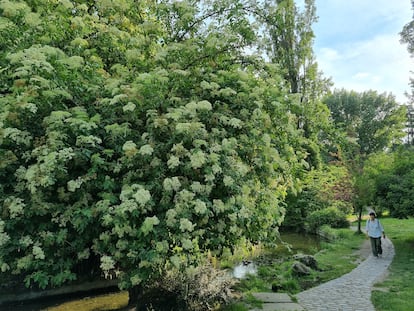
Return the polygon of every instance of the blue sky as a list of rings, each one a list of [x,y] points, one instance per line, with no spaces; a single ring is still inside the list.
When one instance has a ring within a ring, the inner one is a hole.
[[[400,103],[407,103],[404,92],[409,90],[409,77],[414,75],[409,72],[414,70],[414,59],[409,56],[405,45],[401,44],[399,33],[405,24],[411,20],[413,16],[410,0],[315,0],[319,21],[314,25],[315,39],[314,50],[320,70],[324,72],[325,76],[332,78],[335,88],[343,88],[360,92],[367,90],[376,90],[381,93],[386,92],[394,94]]]

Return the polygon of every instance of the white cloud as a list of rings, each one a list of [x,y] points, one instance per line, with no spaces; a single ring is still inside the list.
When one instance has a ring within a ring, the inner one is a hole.
[[[404,24],[411,20],[411,14],[410,1],[368,0],[332,0],[328,1],[316,0],[320,17],[320,22],[315,28],[316,39],[315,44],[315,52],[320,69],[328,76],[332,77],[335,87],[363,91],[371,89],[381,92],[392,92],[402,104],[408,100],[403,93],[409,90],[409,84],[410,71],[414,71],[414,62],[406,50],[406,46],[401,44],[399,34]]]
[[[398,101],[402,103],[407,101],[404,92],[409,90],[408,86],[410,71],[414,71],[414,65],[406,50],[405,46],[399,44],[399,36],[385,35],[376,37],[371,40],[359,42],[354,42],[344,46],[340,49],[324,48],[316,52],[320,69],[328,76],[332,77],[336,87],[363,91],[371,89],[381,92],[391,92],[396,96]]]

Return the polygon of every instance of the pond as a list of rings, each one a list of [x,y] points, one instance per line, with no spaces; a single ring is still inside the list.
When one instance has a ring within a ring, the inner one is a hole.
[[[61,297],[47,298],[39,300],[5,306],[1,306],[1,311],[68,311],[72,310],[81,311],[102,311],[115,310],[126,306],[128,299],[128,292],[115,292],[107,290],[104,295],[101,290],[80,295],[80,294],[70,296],[66,295]],[[281,242],[278,243],[278,247],[268,251],[269,256],[282,257],[298,253],[315,254],[320,248],[320,241],[317,236],[286,232],[281,233]],[[255,274],[257,267],[254,262],[249,262],[245,261],[236,266],[233,272],[235,277],[240,278],[244,277],[248,273]]]
[[[313,255],[320,249],[320,240],[318,236],[314,235],[308,235],[296,233],[288,232],[284,232],[280,234],[281,240],[276,248],[265,251],[266,257],[279,258],[285,257],[294,254],[301,253]],[[245,260],[234,267],[233,272],[233,277],[240,279],[245,277],[249,274],[257,274],[257,264],[253,261]]]
[[[281,239],[285,244],[280,244],[278,248],[274,249],[274,254],[287,255],[291,253],[295,254],[300,252],[308,254],[314,254],[320,250],[320,239],[318,236],[314,235],[296,233],[288,232],[283,232],[279,235],[281,235]]]

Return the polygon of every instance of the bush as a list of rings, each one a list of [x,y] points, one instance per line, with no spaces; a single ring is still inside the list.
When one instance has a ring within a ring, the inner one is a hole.
[[[177,294],[176,301],[182,301],[185,305],[182,310],[204,311],[212,310],[223,304],[227,304],[233,297],[231,289],[235,281],[227,271],[216,269],[209,264],[205,264],[196,268],[190,268],[185,271],[180,271],[173,269],[167,272],[161,280],[152,286],[156,290],[161,290]]]
[[[344,228],[349,227],[349,223],[347,219],[345,214],[334,207],[329,207],[324,209],[312,212],[308,215],[306,219],[306,228],[308,232],[316,233],[320,227],[324,225],[328,225],[334,228]]]

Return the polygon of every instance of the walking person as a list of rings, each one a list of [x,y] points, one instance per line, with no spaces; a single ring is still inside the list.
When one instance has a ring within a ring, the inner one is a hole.
[[[381,239],[381,235],[385,240],[385,235],[383,227],[379,220],[376,218],[376,214],[374,212],[370,212],[369,217],[369,218],[366,223],[366,233],[367,235],[370,239],[373,256],[376,257],[381,256],[382,254]]]

